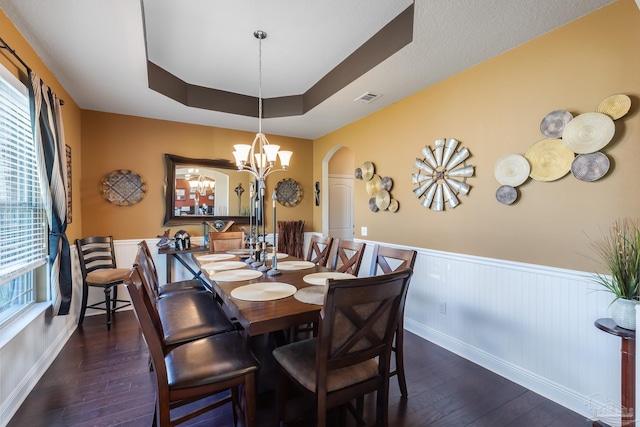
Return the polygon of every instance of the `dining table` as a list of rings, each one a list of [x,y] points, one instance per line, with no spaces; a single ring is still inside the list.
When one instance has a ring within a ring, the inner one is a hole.
[[[325,284],[328,277],[341,278],[348,278],[353,276],[335,272],[328,268],[285,254],[278,253],[276,265],[279,275],[270,275],[269,271],[261,271],[245,262],[247,255],[245,250],[209,254],[194,254],[194,261],[229,315],[237,321],[249,337],[275,332],[286,331],[297,326],[316,322],[324,301]],[[269,253],[266,265],[271,270],[273,254]]]
[[[272,354],[273,349],[294,339],[293,333],[302,325],[310,325],[317,324],[324,300],[327,279],[331,277],[338,278],[349,278],[353,276],[333,271],[329,268],[282,253],[276,253],[276,269],[279,275],[271,275],[273,253],[269,253],[265,268],[260,269],[246,262],[248,254],[246,249],[209,254],[192,254],[195,263],[202,273],[201,277],[209,286],[229,317],[239,324],[261,366],[257,379],[258,394],[275,391],[277,364]]]

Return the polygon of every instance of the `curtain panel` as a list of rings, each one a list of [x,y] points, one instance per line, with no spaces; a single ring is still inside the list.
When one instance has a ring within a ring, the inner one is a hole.
[[[33,137],[39,150],[39,156],[42,194],[47,213],[49,225],[49,250],[50,282],[54,315],[65,315],[69,313],[72,294],[71,262],[69,241],[66,235],[67,221],[67,170],[66,155],[61,108],[61,99],[30,69],[30,94]]]

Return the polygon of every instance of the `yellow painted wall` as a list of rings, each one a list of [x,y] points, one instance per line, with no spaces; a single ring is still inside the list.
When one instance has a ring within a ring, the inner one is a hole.
[[[587,236],[598,237],[618,217],[640,217],[640,203],[638,165],[640,154],[640,12],[633,0],[621,0],[592,14],[452,77],[367,117],[314,141],[314,182],[321,179],[321,161],[332,148],[343,144],[354,151],[356,167],[371,160],[380,174],[390,176],[395,184],[390,195],[399,201],[400,209],[395,213],[370,211],[364,181],[355,182],[355,231],[358,238],[362,226],[368,227],[368,239],[459,253],[588,271],[598,268]],[[554,182],[528,181],[519,188],[520,196],[515,204],[507,206],[496,201],[495,193],[499,185],[493,174],[495,162],[506,154],[525,154],[529,147],[542,138],[540,123],[546,114],[556,109],[566,109],[575,115],[595,111],[602,99],[617,92],[631,96],[633,106],[627,116],[615,122],[616,133],[612,142],[602,150],[611,158],[612,168],[602,180],[590,183],[579,181],[570,174]],[[466,164],[475,165],[476,175],[466,181],[473,187],[469,195],[460,197],[461,205],[439,213],[423,207],[412,192],[411,174],[418,171],[412,167],[422,148],[440,138],[456,138],[472,153]],[[314,209],[314,229],[321,229],[321,209]]]
[[[72,150],[72,220],[67,229],[67,235],[71,243],[82,235],[82,213],[79,194],[80,178],[82,171],[82,166],[80,162],[81,150],[81,113],[78,106],[18,31],[3,11],[0,9],[0,36],[35,73],[61,98],[65,101],[62,111],[64,128],[65,142]],[[0,62],[24,82],[26,82],[26,71],[14,57],[4,49],[0,49]]]
[[[80,188],[84,214],[83,235],[100,235],[111,234],[117,239],[151,238],[161,234],[167,228],[172,228],[172,235],[180,229],[186,229],[192,236],[203,234],[203,225],[177,225],[164,228],[165,203],[164,188],[165,182],[164,153],[194,158],[223,158],[232,160],[233,144],[250,144],[253,140],[255,133],[114,114],[83,110],[82,115],[83,174]],[[266,135],[270,143],[280,145],[282,150],[294,151],[289,171],[276,172],[267,178],[266,225],[269,233],[273,228],[271,195],[277,182],[285,178],[292,178],[302,185],[304,193],[301,203],[294,207],[287,207],[277,204],[277,221],[304,219],[310,224],[312,219],[313,194],[311,185],[312,177],[312,141],[272,135]],[[147,193],[144,199],[135,205],[123,207],[111,204],[101,197],[100,189],[102,178],[105,174],[118,169],[127,169],[140,174],[147,184]],[[248,190],[242,196],[248,198]]]
[[[331,176],[333,174],[340,175],[349,175],[353,176],[354,172],[354,155],[352,149],[351,151],[348,147],[344,147],[339,150],[335,152],[333,156],[332,156],[328,165],[328,172]]]

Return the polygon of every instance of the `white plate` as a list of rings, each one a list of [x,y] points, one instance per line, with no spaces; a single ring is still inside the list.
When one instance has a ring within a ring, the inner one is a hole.
[[[231,291],[231,296],[234,298],[247,301],[267,301],[280,299],[288,297],[294,294],[298,290],[295,286],[289,284],[278,282],[261,282],[238,287]]]
[[[202,265],[201,268],[209,271],[220,271],[236,269],[242,268],[247,266],[247,264],[243,262],[239,261],[222,261],[218,262],[215,262]]]
[[[237,281],[246,281],[255,279],[260,277],[264,274],[261,272],[256,270],[242,269],[237,269],[235,270],[230,270],[218,272],[214,274],[209,276],[210,280],[217,281],[228,281],[232,282]]]
[[[232,254],[206,254],[204,255],[198,255],[197,254],[196,259],[200,261],[220,261],[225,260],[232,259],[236,256]]]
[[[351,274],[336,272],[321,272],[319,273],[315,273],[309,274],[303,277],[303,281],[310,284],[315,285],[326,285],[328,279],[351,279],[357,277]]]
[[[277,268],[283,270],[300,270],[305,269],[312,268],[316,265],[312,262],[308,261],[286,261],[282,262],[279,262]]]

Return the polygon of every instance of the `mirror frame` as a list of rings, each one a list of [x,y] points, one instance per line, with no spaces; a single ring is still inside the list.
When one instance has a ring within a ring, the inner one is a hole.
[[[165,187],[165,215],[163,225],[192,224],[201,224],[207,220],[212,221],[216,220],[233,221],[237,224],[249,224],[249,216],[230,216],[198,215],[178,216],[174,215],[175,186],[176,174],[176,165],[190,165],[233,170],[237,171],[236,164],[226,159],[201,159],[185,157],[164,153],[165,163],[166,178]]]

